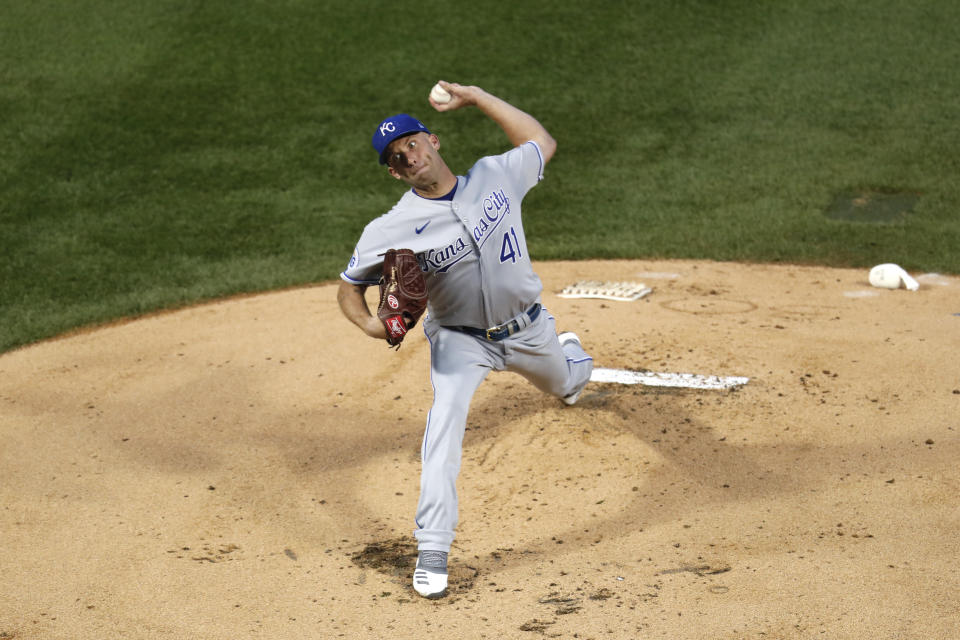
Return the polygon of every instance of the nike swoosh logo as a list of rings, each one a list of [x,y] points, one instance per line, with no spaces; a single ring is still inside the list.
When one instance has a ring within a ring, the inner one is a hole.
[[[421,227],[415,228],[415,233],[419,235],[420,234],[421,234],[430,223],[432,221],[427,221],[429,222],[424,223]]]

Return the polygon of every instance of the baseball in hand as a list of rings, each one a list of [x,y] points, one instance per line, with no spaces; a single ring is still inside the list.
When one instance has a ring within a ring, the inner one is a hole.
[[[451,94],[442,87],[441,87],[439,83],[434,85],[430,92],[430,98],[435,102],[439,104],[445,104],[451,101]]]

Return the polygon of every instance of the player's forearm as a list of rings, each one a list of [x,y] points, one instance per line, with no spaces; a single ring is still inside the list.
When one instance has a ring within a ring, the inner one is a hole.
[[[360,285],[354,285],[344,281],[340,285],[337,297],[340,308],[345,317],[372,338],[385,339],[386,331],[381,322],[371,314],[364,295],[367,287]]]
[[[557,143],[547,130],[536,118],[505,101],[479,88],[475,88],[474,97],[475,105],[497,124],[502,128],[513,145],[517,146],[531,140],[535,141],[539,145],[544,156],[544,162],[549,161],[556,149]]]

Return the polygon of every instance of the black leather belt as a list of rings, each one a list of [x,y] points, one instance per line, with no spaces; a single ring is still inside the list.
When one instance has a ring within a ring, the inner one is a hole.
[[[493,341],[500,341],[518,332],[536,320],[541,311],[541,305],[535,302],[524,314],[529,320],[529,322],[522,323],[516,318],[501,325],[486,329],[482,329],[466,326],[444,326],[444,328],[454,330],[488,340]]]

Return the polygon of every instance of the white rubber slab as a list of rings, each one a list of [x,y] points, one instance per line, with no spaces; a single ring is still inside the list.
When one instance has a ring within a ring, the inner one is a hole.
[[[564,298],[592,298],[619,301],[633,301],[641,299],[652,292],[652,288],[648,287],[644,283],[624,282],[580,281],[563,289],[557,296]]]
[[[590,380],[596,382],[627,384],[638,384],[649,386],[703,389],[728,389],[744,385],[750,380],[746,377],[726,377],[685,373],[642,372],[620,369],[594,368]]]

